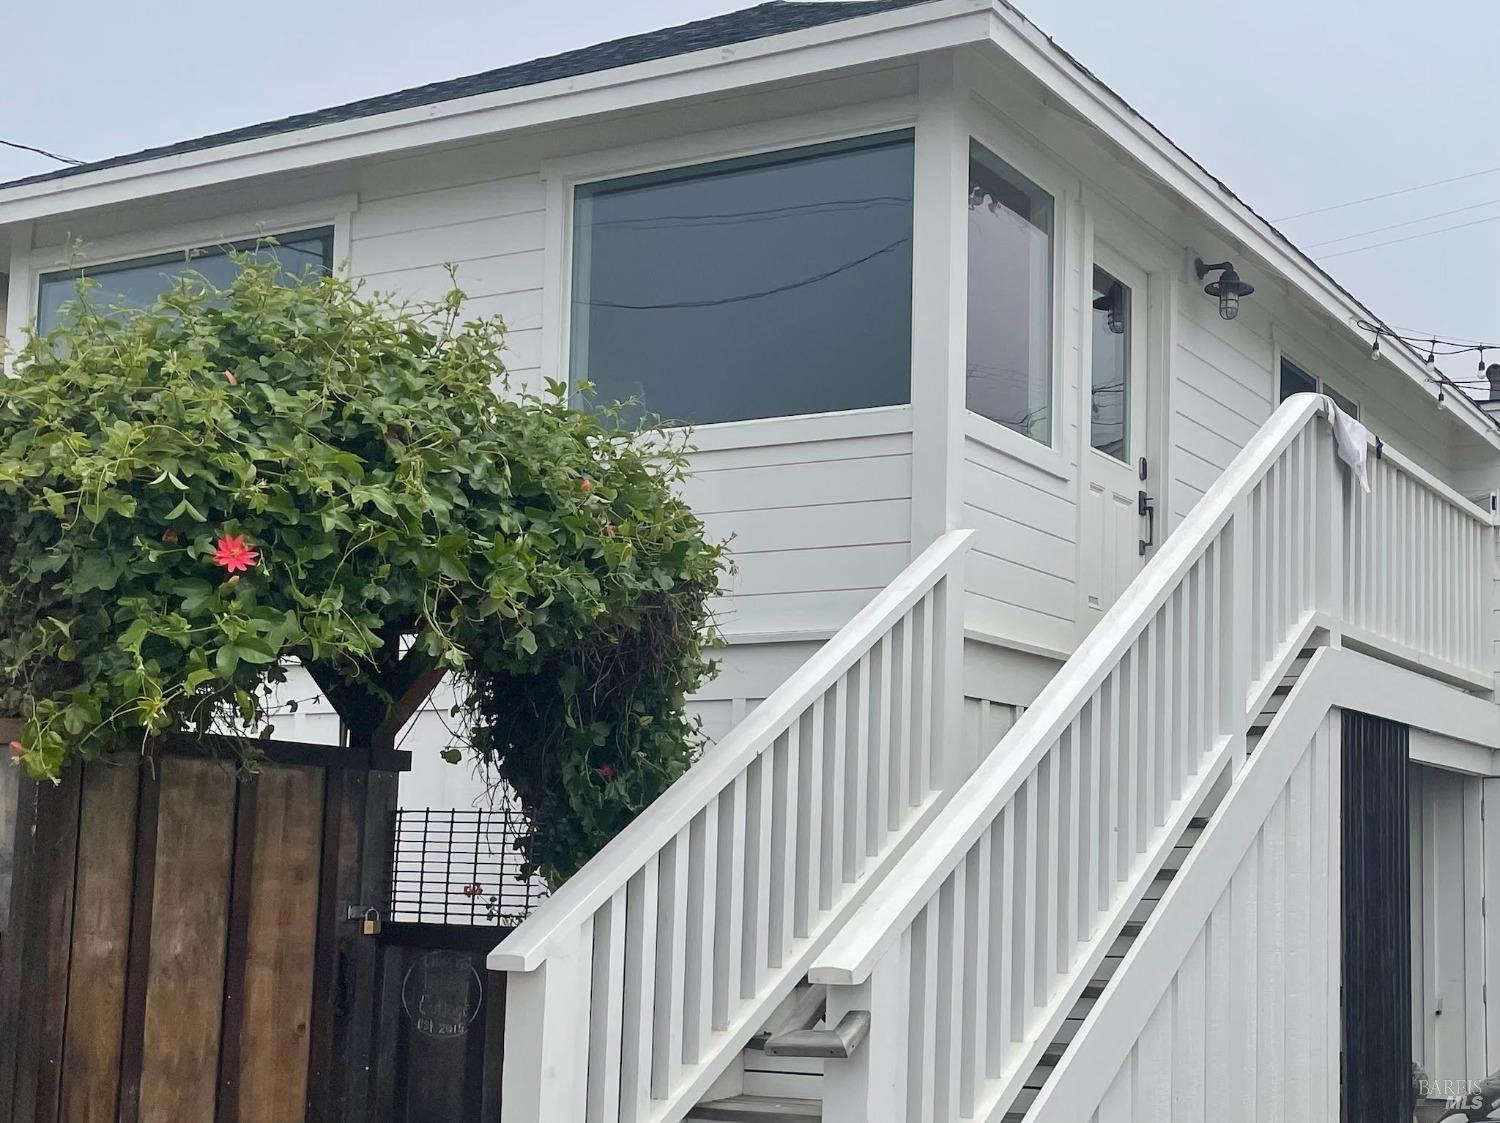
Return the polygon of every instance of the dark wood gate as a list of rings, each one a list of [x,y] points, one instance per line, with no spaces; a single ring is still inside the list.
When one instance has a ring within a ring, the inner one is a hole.
[[[124,1123],[341,1121],[369,1119],[380,945],[361,934],[361,912],[386,900],[397,774],[409,764],[403,752],[260,741],[268,760],[253,778],[204,753],[212,744],[169,742],[153,766],[96,764],[68,769],[59,785],[23,783],[17,817],[10,925],[0,950],[0,1123],[55,1123],[118,1119]]]
[[[1408,824],[1408,726],[1346,710],[1342,719],[1342,814],[1343,1118],[1351,1123],[1407,1123],[1413,1113]]]
[[[389,915],[380,932],[379,992],[372,1091],[373,1118],[384,1123],[458,1123],[498,1119],[504,1039],[505,975],[487,971],[486,957],[539,901],[543,890],[537,879],[522,877],[522,858],[515,845],[523,823],[507,810],[402,809],[396,813]]]

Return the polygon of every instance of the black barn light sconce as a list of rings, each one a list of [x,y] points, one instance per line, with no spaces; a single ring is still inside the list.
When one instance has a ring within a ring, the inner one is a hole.
[[[1202,280],[1209,273],[1219,271],[1219,277],[1204,286],[1204,292],[1208,295],[1217,298],[1219,314],[1223,320],[1232,320],[1238,315],[1240,298],[1251,294],[1255,291],[1253,286],[1241,279],[1230,262],[1207,264],[1200,258],[1195,258],[1194,265],[1198,279]]]

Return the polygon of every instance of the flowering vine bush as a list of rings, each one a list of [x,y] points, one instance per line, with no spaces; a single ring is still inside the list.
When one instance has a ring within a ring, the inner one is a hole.
[[[459,687],[457,760],[467,748],[517,792],[536,823],[529,860],[554,882],[566,876],[688,767],[699,744],[683,702],[706,671],[707,601],[717,591],[722,554],[675,492],[684,450],[662,430],[623,430],[605,414],[571,408],[557,385],[544,396],[493,392],[503,377],[504,326],[496,319],[463,320],[461,293],[432,306],[399,306],[331,277],[291,285],[274,266],[249,260],[223,291],[190,274],[150,308],[128,313],[92,307],[84,290],[65,327],[28,340],[0,394],[0,708],[25,720],[13,752],[34,778],[56,778],[67,761],[149,750],[152,736],[174,731],[231,733],[250,762],[256,737],[272,733],[268,694],[294,664],[305,666],[344,714],[385,714],[406,684],[444,671]]]

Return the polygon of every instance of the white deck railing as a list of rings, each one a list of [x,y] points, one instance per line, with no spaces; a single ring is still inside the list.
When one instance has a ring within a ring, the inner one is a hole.
[[[489,957],[489,968],[509,972],[502,1119],[508,1123],[669,1120],[682,1117],[804,974],[810,959],[934,812],[944,776],[957,765],[940,747],[956,743],[960,699],[962,562],[972,532],[955,530],[936,542],[641,816],[543,904]]]
[[[1281,405],[988,758],[813,964],[809,977],[829,985],[829,1021],[854,1008],[871,1011],[870,1037],[852,1060],[829,1062],[823,1118],[830,1123],[998,1118],[1008,1108],[1121,931],[1163,859],[1210,786],[1244,759],[1248,726],[1317,629],[1337,643],[1343,634],[1396,660],[1485,687],[1483,634],[1495,529],[1489,517],[1388,448],[1375,464],[1369,496],[1350,486],[1336,462],[1324,399],[1304,394]]]

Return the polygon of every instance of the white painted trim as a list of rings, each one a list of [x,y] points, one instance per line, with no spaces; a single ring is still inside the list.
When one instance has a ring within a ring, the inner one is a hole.
[[[1411,728],[1409,732],[1409,758],[1412,763],[1421,764],[1448,771],[1489,778],[1500,777],[1500,754],[1495,750],[1418,728]]]
[[[991,41],[1031,74],[1084,121],[1101,132],[1189,204],[1225,231],[1230,246],[1255,255],[1262,265],[1288,280],[1334,321],[1346,325],[1355,338],[1366,343],[1352,323],[1357,318],[1379,318],[1343,290],[1316,263],[1236,197],[1116,95],[1065,54],[1020,13],[998,2],[991,11]],[[1500,430],[1467,398],[1453,413],[1494,448],[1500,448]],[[1386,360],[1431,396],[1425,364],[1413,351],[1391,347]]]
[[[1045,444],[966,408],[966,433],[982,443],[1009,452],[1061,478],[1069,479],[1077,451],[1068,444],[1072,428],[1067,424],[1068,360],[1075,352],[1077,326],[1068,301],[1069,253],[1088,234],[1080,222],[1081,195],[1078,180],[1042,148],[1025,140],[1028,134],[1002,111],[971,89],[963,116],[970,138],[1049,194],[1053,202],[1050,330],[1051,368],[1049,414],[1050,438]],[[960,300],[967,307],[967,261]]]
[[[893,435],[910,433],[912,428],[910,405],[896,405],[812,414],[802,414],[710,424],[678,430],[699,452],[713,452]]]
[[[8,334],[13,351],[24,338],[24,329],[34,327],[41,276],[77,265],[94,267],[301,230],[331,227],[333,231],[333,267],[338,270],[349,261],[352,219],[359,206],[358,195],[350,194],[320,199],[258,213],[238,211],[213,219],[137,231],[83,243],[75,248],[68,245],[36,248],[18,243],[11,254]]]
[[[246,178],[454,142],[681,99],[715,95],[814,74],[878,63],[985,40],[990,18],[990,0],[934,0],[930,3],[739,43],[547,82],[333,123],[231,144],[0,190],[0,224]]]
[[[1032,643],[1014,636],[995,633],[978,627],[966,625],[963,633],[967,639],[1027,654],[1039,656],[1065,663],[1071,655],[1071,651],[1042,644]]]
[[[774,155],[825,143],[865,138],[914,128],[916,106],[912,98],[896,98],[860,106],[844,107],[733,128],[712,130],[646,143],[612,148],[544,162],[540,171],[545,190],[542,373],[571,385],[573,253],[576,189],[581,185],[606,182],[659,171],[682,170],[748,157]],[[698,426],[695,433],[721,428],[827,416],[832,414],[792,415]],[[915,375],[909,375],[908,405]],[[869,410],[839,411],[858,414]]]
[[[1050,447],[981,415],[965,409],[963,436],[990,451],[1021,462],[1058,479],[1070,482],[1074,479],[1074,467],[1059,449]]]
[[[335,255],[338,250],[338,227],[343,225],[347,239],[350,220],[360,203],[357,193],[319,198],[263,211],[235,210],[215,218],[138,230],[124,234],[84,240],[77,255],[69,254],[70,246],[33,248],[33,265],[46,272],[78,265],[99,266],[147,256],[191,250],[285,232],[328,226],[335,227]],[[55,248],[68,255],[45,262],[40,260]]]
[[[766,747],[768,737],[790,716],[804,711],[861,655],[863,646],[904,614],[939,578],[955,569],[970,545],[973,531],[953,531],[934,543],[827,643],[653,805],[652,814],[637,818],[599,852],[584,869],[550,897],[492,953],[488,960],[490,970],[531,971],[544,962],[554,941],[564,938],[620,889],[620,871],[638,869],[638,855],[657,853]]]
[[[697,166],[914,128],[917,118],[917,98],[901,96],[860,104],[843,106],[655,140],[590,151],[541,161],[540,172],[543,179],[560,179],[572,186],[667,171],[691,169]]]
[[[974,774],[949,802],[940,822],[922,836],[893,871],[882,891],[814,962],[811,979],[843,984],[862,983],[893,940],[909,927],[981,835],[988,828],[1076,716],[1078,707],[1095,691],[1142,632],[1241,503],[1245,494],[1315,417],[1325,415],[1326,399],[1303,394],[1281,406],[1241,451],[1175,534],[1166,540],[1148,568],[1127,588],[1007,735],[1004,757]]]
[[[1431,751],[1449,761],[1493,768],[1494,750],[1500,747],[1500,724],[1493,704],[1376,659],[1341,649],[1323,648],[1316,652],[1257,748],[1118,971],[1109,992],[1087,1020],[1027,1117],[1037,1123],[1069,1123],[1090,1117],[1156,1007],[1279,796],[1315,737],[1337,738],[1335,719],[1340,709],[1353,709],[1412,726],[1412,760]],[[1337,807],[1312,810],[1316,821],[1331,821],[1330,830],[1337,831]]]

